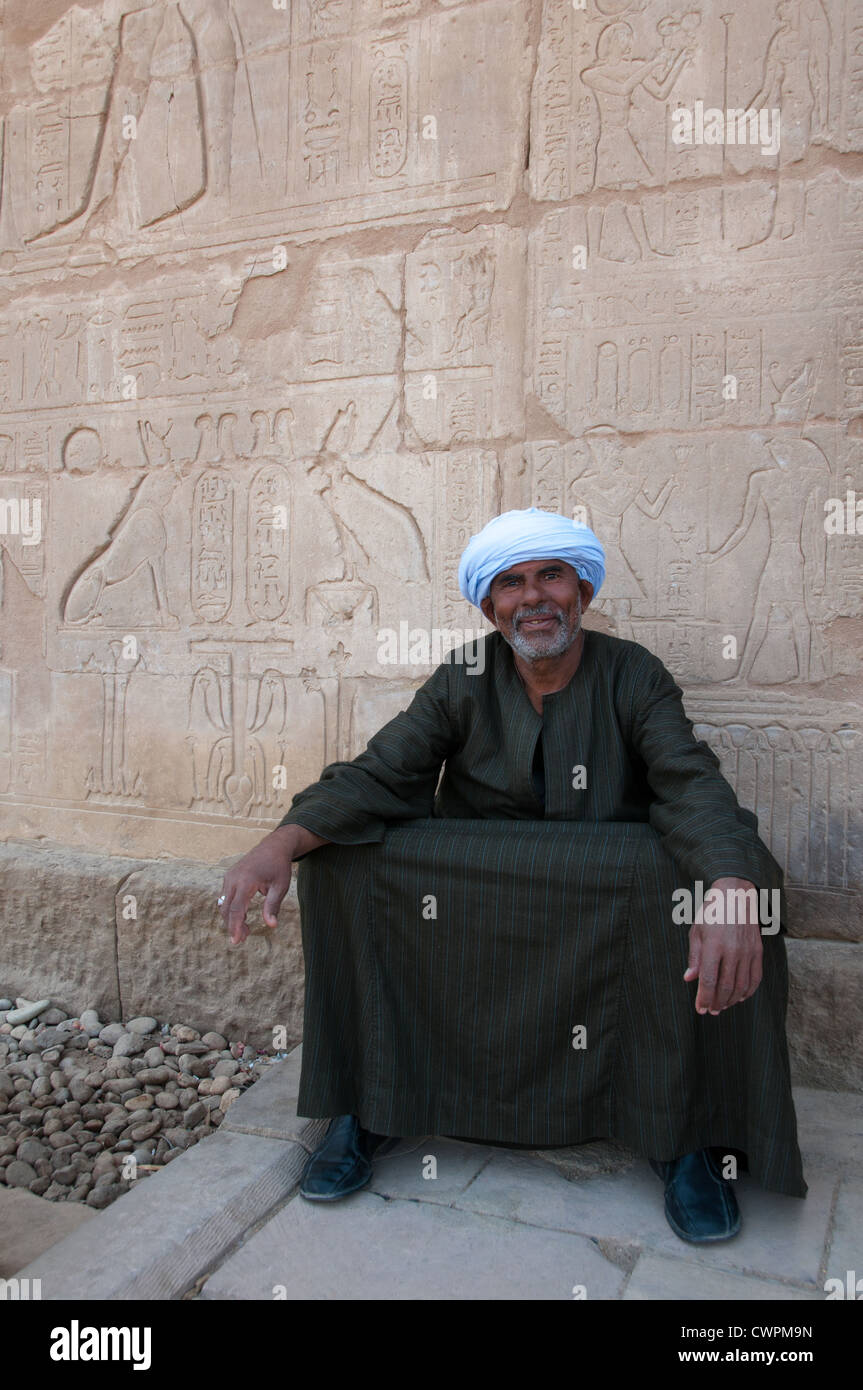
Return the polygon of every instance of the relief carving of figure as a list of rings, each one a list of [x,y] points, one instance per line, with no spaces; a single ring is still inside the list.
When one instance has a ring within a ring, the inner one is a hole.
[[[596,147],[594,187],[631,187],[654,181],[654,174],[630,130],[632,95],[639,86],[658,101],[664,101],[669,94],[683,66],[694,57],[695,49],[689,44],[678,49],[669,65],[670,55],[667,42],[650,60],[632,57],[633,33],[631,26],[625,21],[617,21],[604,27],[598,38],[596,52],[597,62],[581,71],[581,81],[593,91],[598,108],[600,132]],[[659,81],[657,74],[661,72],[665,75]]]
[[[829,674],[815,620],[818,612],[814,599],[824,594],[826,579],[826,546],[819,490],[826,495],[831,485],[830,467],[822,451],[810,439],[776,436],[763,441],[771,462],[753,472],[749,479],[741,518],[724,542],[706,555],[709,561],[720,560],[744,541],[760,509],[766,512],[770,537],[769,548],[757,586],[755,605],[735,679],[756,679],[752,672],[767,637],[768,625],[774,609],[782,613],[791,627],[798,668],[791,678],[805,683],[823,679]]]

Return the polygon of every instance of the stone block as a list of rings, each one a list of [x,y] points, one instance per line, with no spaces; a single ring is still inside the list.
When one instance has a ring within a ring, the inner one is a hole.
[[[796,940],[788,942],[789,978],[789,1004],[787,1026],[793,1080],[797,1084],[859,1093],[863,1086],[863,951],[859,945],[832,941]]]
[[[176,1298],[190,1287],[232,1243],[292,1190],[307,1157],[300,1145],[221,1132],[192,1147],[190,1151],[119,1198],[83,1227],[20,1270],[21,1277],[42,1278],[42,1300],[143,1300]]]

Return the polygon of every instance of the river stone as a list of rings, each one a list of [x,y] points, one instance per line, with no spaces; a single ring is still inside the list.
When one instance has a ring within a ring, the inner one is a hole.
[[[50,1161],[52,1170],[66,1166],[71,1162],[73,1156],[77,1151],[77,1146],[73,1143],[71,1144],[67,1143],[53,1152]]]
[[[121,1023],[111,1023],[102,1028],[98,1035],[99,1041],[109,1046],[113,1047],[116,1043],[127,1031]]]
[[[206,1032],[201,1038],[201,1042],[207,1046],[210,1050],[222,1051],[226,1049],[228,1045],[226,1039],[220,1034],[216,1032]]]
[[[68,1021],[68,1015],[62,1010],[53,1006],[40,1015],[40,1023],[47,1025],[58,1025]]]
[[[14,1161],[5,1168],[4,1174],[6,1185],[10,1187],[19,1187],[26,1188],[39,1176],[33,1166],[29,1163],[16,1158]]]
[[[192,1129],[202,1121],[206,1115],[206,1105],[202,1102],[198,1101],[189,1106],[185,1112],[183,1120],[184,1126],[188,1129]]]
[[[161,1092],[155,1098],[155,1103],[158,1108],[166,1111],[175,1109],[179,1107],[179,1101],[178,1097],[175,1093],[167,1092]]]
[[[172,1080],[175,1074],[166,1066],[158,1066],[143,1069],[136,1074],[136,1078],[140,1084],[149,1084],[162,1085]]]
[[[187,1149],[194,1141],[192,1134],[184,1128],[174,1127],[164,1131],[164,1138],[176,1149]]]
[[[115,1111],[105,1119],[102,1124],[100,1132],[104,1135],[114,1135],[118,1134],[126,1127],[129,1122],[129,1112],[122,1108],[118,1111]]]
[[[195,1030],[185,1025],[178,1024],[173,1026],[170,1030],[170,1034],[178,1043],[189,1043],[199,1041],[200,1037],[199,1033]]]
[[[33,1137],[22,1141],[17,1148],[17,1159],[35,1165],[38,1161],[50,1158],[52,1149]]]
[[[50,997],[34,1002],[22,1001],[20,1005],[7,1012],[6,1022],[13,1026],[13,1035],[16,1028],[21,1025],[25,1025],[51,1007],[52,1003]]]
[[[143,1060],[148,1068],[156,1068],[163,1064],[164,1053],[162,1048],[159,1045],[148,1048],[143,1055]]]
[[[109,1093],[123,1095],[138,1092],[140,1089],[140,1084],[137,1077],[126,1076],[124,1077],[115,1077],[107,1078],[103,1084],[103,1090]]]
[[[103,1183],[98,1181],[88,1194],[85,1200],[89,1207],[99,1210],[103,1209],[112,1203],[121,1191],[119,1183],[113,1177],[110,1181]]]
[[[158,1026],[157,1020],[149,1016],[137,1016],[126,1023],[126,1029],[136,1034],[145,1035],[153,1032],[157,1030]]]
[[[130,1136],[133,1142],[137,1144],[149,1139],[157,1133],[161,1127],[161,1118],[157,1116],[145,1124],[137,1126],[131,1131]]]
[[[146,1044],[138,1034],[126,1032],[115,1042],[112,1055],[116,1058],[122,1058],[136,1056],[147,1050]]]
[[[154,1099],[150,1094],[143,1094],[130,1097],[124,1100],[124,1106],[127,1111],[136,1111],[149,1109],[153,1107]]]
[[[95,1010],[88,1009],[83,1011],[78,1020],[82,1029],[88,1033],[90,1037],[98,1037],[103,1025],[101,1023],[99,1019],[98,1014]]]
[[[202,1057],[196,1057],[189,1054],[186,1054],[180,1057],[180,1067],[182,1072],[193,1077],[202,1078],[209,1075],[210,1071],[210,1064]]]

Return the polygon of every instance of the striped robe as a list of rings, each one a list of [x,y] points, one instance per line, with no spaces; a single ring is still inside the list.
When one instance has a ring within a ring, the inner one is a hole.
[[[640,644],[586,629],[582,660],[572,680],[534,709],[516,671],[512,650],[496,630],[477,641],[485,648],[477,671],[453,651],[416,692],[409,707],[384,726],[354,761],[330,763],[317,782],[296,795],[281,824],[298,824],[334,843],[303,855],[297,874],[306,967],[306,1006],[299,1114],[317,1117],[354,1113],[368,1130],[395,1135],[443,1134],[507,1144],[566,1146],[606,1136],[654,1159],[669,1159],[711,1144],[746,1154],[751,1174],[767,1189],[805,1196],[785,1034],[787,987],[784,892],[781,933],[764,935],[763,981],[753,997],[712,1017],[694,1012],[697,982],[685,983],[690,927],[674,921],[674,890],[734,875],[762,889],[782,888],[783,872],[758,835],[757,817],[740,806],[710,747],[694,738],[679,688],[661,661]]]

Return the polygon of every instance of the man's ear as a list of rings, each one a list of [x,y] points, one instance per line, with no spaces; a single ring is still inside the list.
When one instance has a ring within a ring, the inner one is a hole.
[[[498,625],[494,615],[493,605],[491,600],[488,596],[480,601],[480,607],[483,614],[490,623],[497,627]]]
[[[583,609],[587,609],[594,595],[594,587],[589,581],[583,580],[579,580],[579,585]]]

